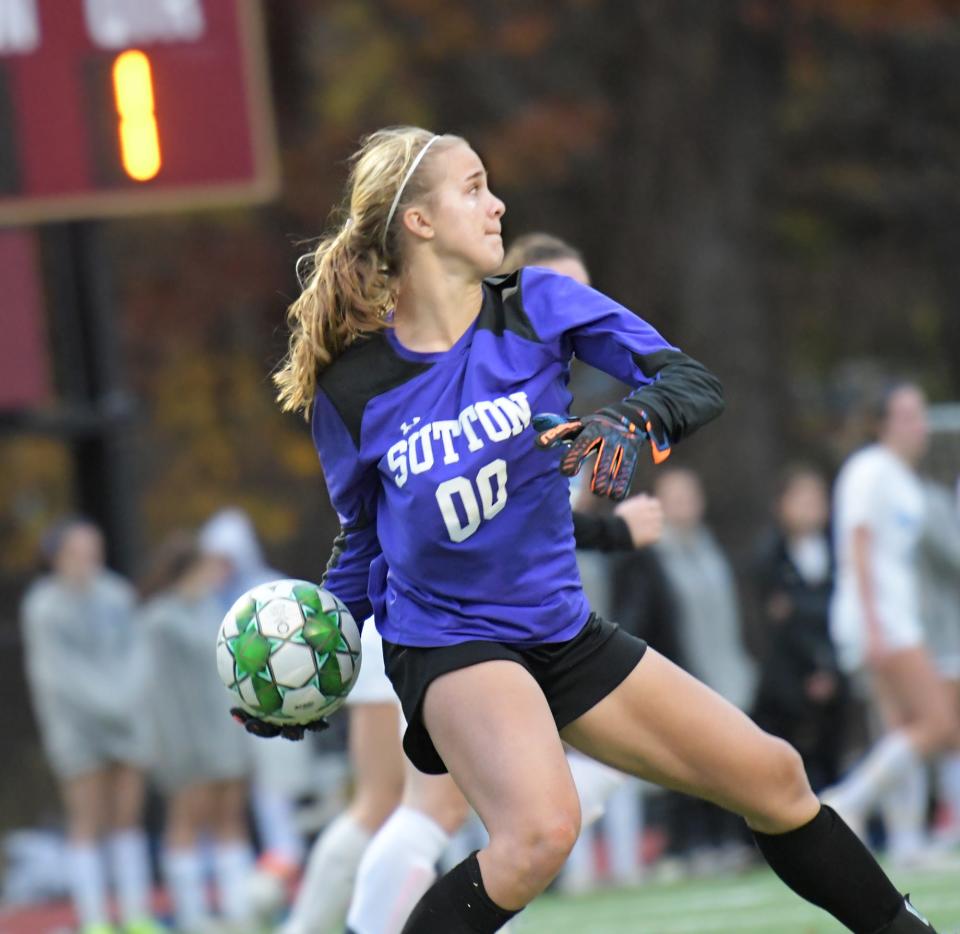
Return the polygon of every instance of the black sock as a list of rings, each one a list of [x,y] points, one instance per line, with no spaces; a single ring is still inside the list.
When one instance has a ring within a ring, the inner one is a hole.
[[[475,851],[431,886],[414,908],[401,934],[487,934],[494,934],[518,912],[505,910],[493,902],[485,891]]]
[[[790,832],[772,835],[754,832],[756,843],[771,868],[797,894],[824,909],[857,934],[875,934],[887,928],[903,909],[904,899],[862,842],[831,808],[825,805],[810,822]]]

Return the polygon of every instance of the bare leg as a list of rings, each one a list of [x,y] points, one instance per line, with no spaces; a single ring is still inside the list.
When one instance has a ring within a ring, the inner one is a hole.
[[[579,832],[579,804],[562,745],[542,691],[525,668],[508,661],[490,661],[445,674],[429,685],[424,704],[424,722],[450,773],[482,819],[490,836],[490,844],[477,856],[483,880],[489,898],[503,909],[519,910],[544,889],[558,873]],[[464,729],[464,723],[483,723],[483,729]]]
[[[355,784],[354,798],[349,809],[354,819],[370,833],[376,832],[399,802],[404,788],[404,760],[399,737],[399,714],[397,705],[389,702],[357,705],[350,708],[349,749]]]
[[[768,833],[784,832],[803,825],[816,815],[820,806],[806,780],[800,757],[788,744],[763,732],[742,712],[650,648],[639,664],[618,688],[562,731],[563,738],[581,751],[617,769],[711,801],[745,817],[752,828]]]

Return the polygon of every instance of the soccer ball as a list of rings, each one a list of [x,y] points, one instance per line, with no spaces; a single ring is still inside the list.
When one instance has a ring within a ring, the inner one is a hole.
[[[260,585],[243,594],[224,616],[218,635],[216,652],[218,673],[241,707],[252,715],[276,725],[307,723],[334,712],[343,704],[359,673],[361,661],[360,630],[346,606],[331,592],[306,581],[284,579]]]

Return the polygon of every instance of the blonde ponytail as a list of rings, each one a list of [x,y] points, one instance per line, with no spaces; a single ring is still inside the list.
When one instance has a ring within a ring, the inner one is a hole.
[[[335,234],[322,240],[316,249],[298,262],[298,273],[304,291],[288,308],[287,317],[291,332],[288,354],[283,366],[273,377],[279,391],[277,397],[283,411],[309,411],[315,393],[317,374],[332,362],[361,333],[373,333],[385,325],[384,317],[390,306],[392,293],[389,278],[375,249],[358,250],[350,243],[351,225],[347,223]]]
[[[296,263],[302,294],[288,307],[287,318],[292,331],[287,356],[273,378],[278,388],[277,400],[284,411],[301,411],[309,418],[319,372],[332,363],[356,338],[388,327],[386,317],[395,302],[395,288],[401,260],[397,218],[406,206],[430,191],[429,160],[447,144],[460,141],[458,137],[440,136],[413,126],[380,130],[366,138],[353,160],[345,209],[347,217],[338,230]]]

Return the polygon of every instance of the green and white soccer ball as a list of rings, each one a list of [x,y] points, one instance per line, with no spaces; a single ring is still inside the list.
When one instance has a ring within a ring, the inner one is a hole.
[[[307,723],[334,712],[343,704],[359,673],[361,661],[360,630],[347,608],[334,594],[314,584],[300,580],[284,579],[260,585],[243,594],[223,617],[217,640],[217,669],[222,680],[241,708],[254,716],[277,725]]]

